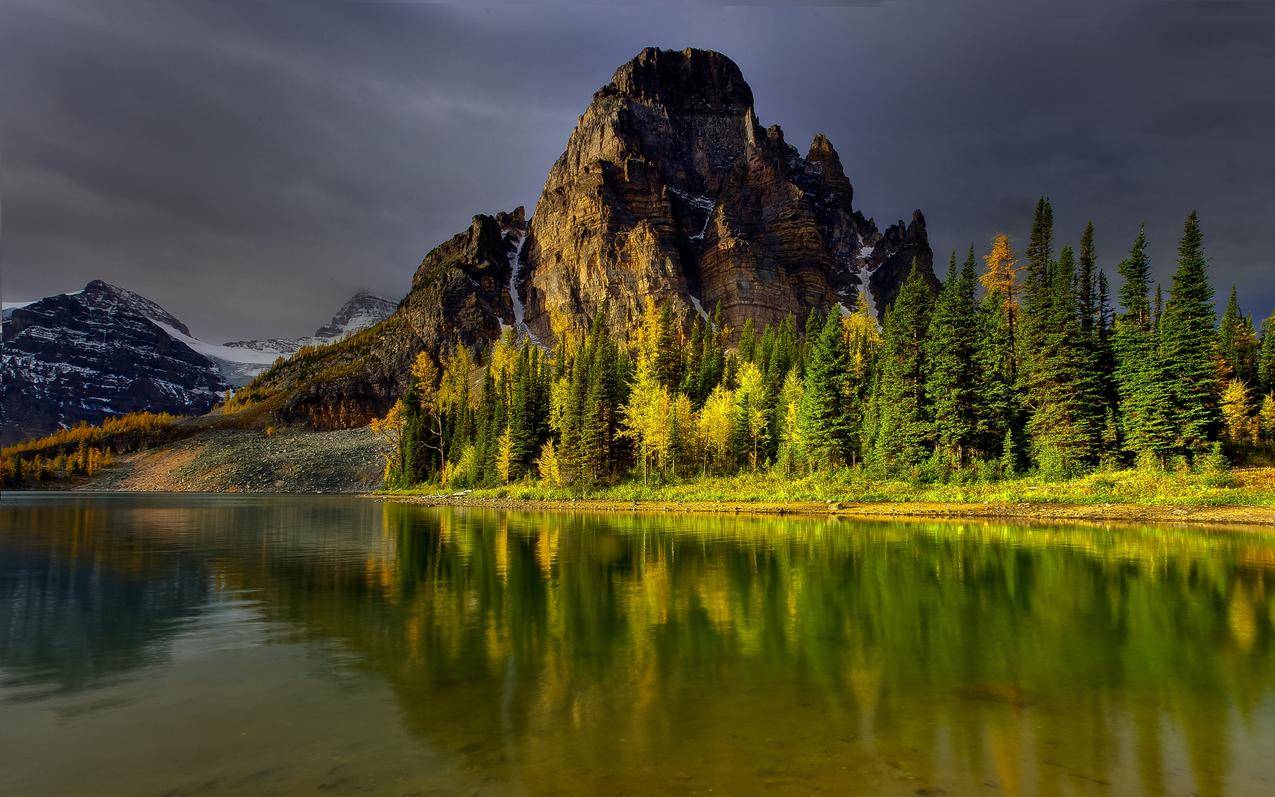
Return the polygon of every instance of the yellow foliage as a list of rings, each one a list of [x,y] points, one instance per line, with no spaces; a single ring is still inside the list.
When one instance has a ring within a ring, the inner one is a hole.
[[[1001,296],[1006,308],[1012,311],[1017,308],[1017,277],[1020,269],[1008,237],[1001,232],[994,236],[990,253],[984,257],[986,271],[978,278],[989,295]]]
[[[1275,395],[1269,394],[1263,398],[1259,414],[1260,430],[1263,437],[1268,440],[1275,440]]]
[[[0,452],[5,456],[17,456],[56,449],[65,449],[81,445],[102,445],[115,442],[114,438],[133,437],[142,437],[166,430],[178,420],[177,416],[166,413],[139,412],[106,419],[97,427],[83,423],[67,429],[63,429],[41,438],[23,441],[3,448]]]
[[[698,424],[701,445],[703,449],[707,467],[716,462],[721,462],[730,451],[735,404],[733,392],[719,384],[710,394],[700,412]]]
[[[426,351],[421,351],[417,355],[412,364],[410,371],[422,399],[422,403],[428,403],[434,396],[439,380],[439,371],[432,358]]]
[[[538,473],[542,482],[546,485],[552,487],[560,487],[564,485],[553,440],[549,439],[544,445],[536,462]]]
[[[667,388],[660,384],[654,374],[654,360],[640,357],[628,404],[621,409],[622,421],[621,436],[631,439],[636,443],[645,481],[649,465],[653,463],[662,468],[671,452],[672,438],[672,399]]]
[[[387,477],[394,466],[398,454],[405,422],[405,406],[400,398],[391,408],[383,418],[373,420],[368,427],[380,443],[380,451],[386,462],[386,471]]]
[[[1231,379],[1225,386],[1222,394],[1221,407],[1226,437],[1233,443],[1246,443],[1255,436],[1250,412],[1247,386],[1242,380]]]
[[[848,342],[851,355],[851,372],[857,381],[865,378],[872,353],[881,342],[881,330],[866,293],[867,289],[866,284],[858,295],[854,311],[843,318],[844,333]]]
[[[508,483],[510,479],[511,468],[512,464],[512,438],[510,429],[507,425],[499,440],[496,464],[498,474],[502,483]]]

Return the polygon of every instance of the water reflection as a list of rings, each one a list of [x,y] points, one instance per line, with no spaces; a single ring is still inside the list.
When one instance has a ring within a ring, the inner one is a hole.
[[[181,667],[174,639],[194,654],[235,632],[234,644],[311,646],[329,651],[324,668],[389,686],[403,727],[427,749],[443,751],[482,786],[499,791],[851,789],[904,792],[998,788],[1014,793],[1070,794],[1102,791],[1270,793],[1275,764],[1262,755],[1275,747],[1271,704],[1274,544],[1261,535],[1157,529],[1029,528],[995,524],[873,524],[833,520],[537,514],[428,509],[348,499],[6,498],[0,514],[0,700],[36,700],[43,691],[87,690],[153,667]]]

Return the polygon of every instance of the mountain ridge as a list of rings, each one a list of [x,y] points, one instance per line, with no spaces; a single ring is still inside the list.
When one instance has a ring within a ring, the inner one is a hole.
[[[377,321],[376,314],[394,309],[393,303],[364,291],[355,295],[312,337],[218,345],[195,338],[188,326],[152,299],[101,280],[91,280],[83,289],[27,302],[5,303],[3,318],[3,351],[0,355],[0,438],[5,444],[84,421],[96,423],[108,416],[143,410],[197,415],[211,410],[226,390],[247,382],[282,358],[289,357],[303,346],[321,346],[343,338]]]

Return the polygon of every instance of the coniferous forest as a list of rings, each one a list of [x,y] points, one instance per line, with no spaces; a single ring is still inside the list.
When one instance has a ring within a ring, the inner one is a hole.
[[[1200,222],[1194,212],[1185,221],[1170,285],[1154,284],[1145,233],[1139,232],[1117,264],[1114,289],[1099,262],[1092,223],[1079,233],[1078,246],[1060,243],[1048,199],[1038,201],[1029,240],[1020,255],[1005,235],[996,235],[988,252],[953,253],[938,292],[914,268],[880,322],[862,291],[852,307],[834,306],[772,326],[729,329],[718,311],[687,323],[671,308],[648,301],[634,340],[618,338],[596,314],[592,328],[549,349],[507,333],[484,351],[458,346],[436,359],[423,352],[415,362],[410,390],[373,429],[384,442],[387,486],[430,484],[461,488],[530,482],[558,488],[586,488],[629,480],[649,484],[757,471],[793,475],[856,469],[867,475],[930,482],[972,478],[991,481],[1028,473],[1063,479],[1103,467],[1217,468],[1268,447],[1275,436],[1275,312],[1257,329],[1240,308],[1233,288],[1219,322]]]

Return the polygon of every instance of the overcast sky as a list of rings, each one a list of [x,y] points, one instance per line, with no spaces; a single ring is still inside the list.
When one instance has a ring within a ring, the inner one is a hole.
[[[922,208],[938,256],[1006,231],[1021,250],[1036,196],[1052,197],[1061,240],[1075,242],[1086,219],[1095,221],[1100,260],[1110,273],[1145,220],[1158,274],[1167,279],[1182,222],[1192,207],[1200,210],[1219,299],[1237,282],[1245,310],[1265,317],[1275,300],[1275,4],[1153,2],[1100,5],[950,2],[763,6],[469,4],[0,0],[0,188],[3,204],[0,289],[7,302],[76,289],[96,277],[149,295],[210,340],[310,332],[358,288],[401,299],[424,252],[467,226],[472,214],[534,205],[547,172],[594,91],[643,46],[712,48],[733,57],[751,84],[763,124],[779,123],[802,153],[816,131],[830,136],[856,189],[856,205],[883,226]]]

